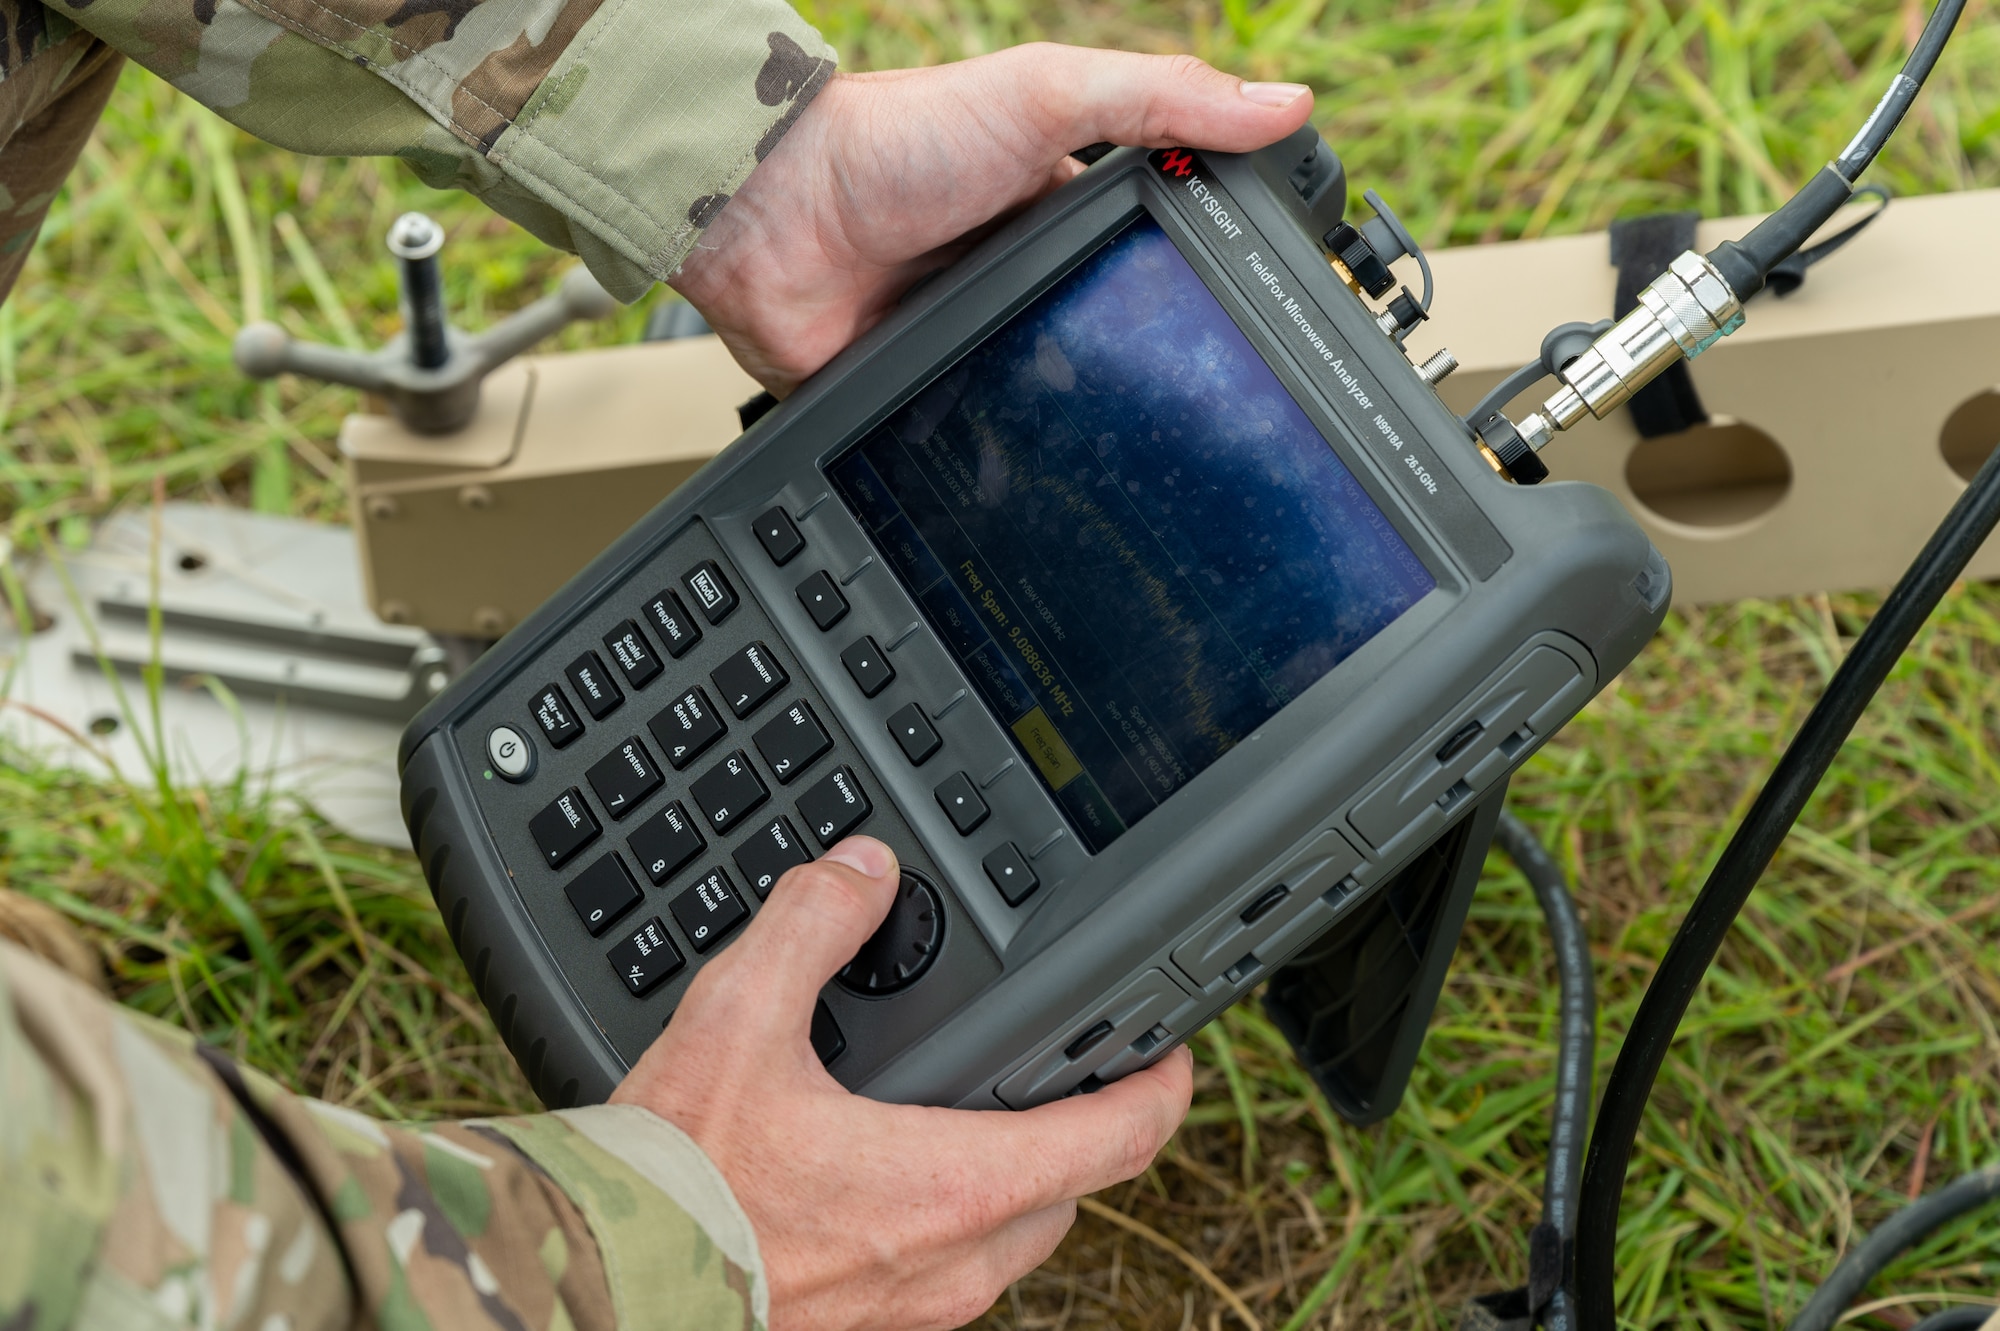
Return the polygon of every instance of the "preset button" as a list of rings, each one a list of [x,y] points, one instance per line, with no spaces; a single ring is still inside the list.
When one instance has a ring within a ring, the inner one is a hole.
[[[549,805],[530,819],[529,829],[549,868],[559,868],[599,835],[601,829],[577,788],[571,787],[564,791]]]

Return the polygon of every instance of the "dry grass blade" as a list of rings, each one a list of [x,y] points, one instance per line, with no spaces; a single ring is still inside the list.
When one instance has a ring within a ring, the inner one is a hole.
[[[1204,1263],[1179,1244],[1142,1222],[1089,1197],[1078,1200],[1079,1209],[1130,1232],[1175,1258],[1184,1265],[1215,1293],[1250,1331],[1263,1331],[1262,1324],[1232,1288]]]

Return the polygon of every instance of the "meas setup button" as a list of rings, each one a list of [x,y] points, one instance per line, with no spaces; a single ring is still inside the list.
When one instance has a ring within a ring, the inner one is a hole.
[[[532,775],[535,764],[534,748],[525,737],[510,727],[502,725],[494,728],[487,737],[487,754],[494,771],[510,782],[524,782]]]

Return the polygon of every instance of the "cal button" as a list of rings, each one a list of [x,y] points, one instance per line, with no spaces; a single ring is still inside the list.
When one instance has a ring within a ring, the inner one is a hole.
[[[698,953],[706,952],[749,914],[747,909],[722,869],[716,868],[672,900],[670,909]]]
[[[746,754],[740,749],[731,753],[719,764],[692,783],[690,793],[712,826],[720,833],[727,833],[768,799],[768,790],[754,770]]]
[[[685,963],[669,936],[660,918],[656,916],[647,921],[608,954],[609,963],[632,994],[642,997],[681,969]]]
[[[737,595],[724,576],[715,561],[707,560],[698,565],[683,576],[683,583],[693,596],[709,623],[720,625],[738,605]]]
[[[622,692],[608,674],[602,662],[594,652],[586,651],[569,665],[565,673],[586,708],[595,719],[602,720],[623,703]]]
[[[843,764],[805,792],[797,804],[798,813],[810,826],[824,848],[829,848],[861,824],[870,814],[872,807],[852,770]]]

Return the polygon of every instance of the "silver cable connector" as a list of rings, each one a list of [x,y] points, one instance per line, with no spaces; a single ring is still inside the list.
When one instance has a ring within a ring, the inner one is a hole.
[[[1639,293],[1638,306],[1560,372],[1562,387],[1544,403],[1543,413],[1556,430],[1572,428],[1587,413],[1601,419],[1628,401],[1641,388],[1678,360],[1693,358],[1743,324],[1742,304],[1719,271],[1700,254],[1689,250],[1675,259],[1666,272]]]

